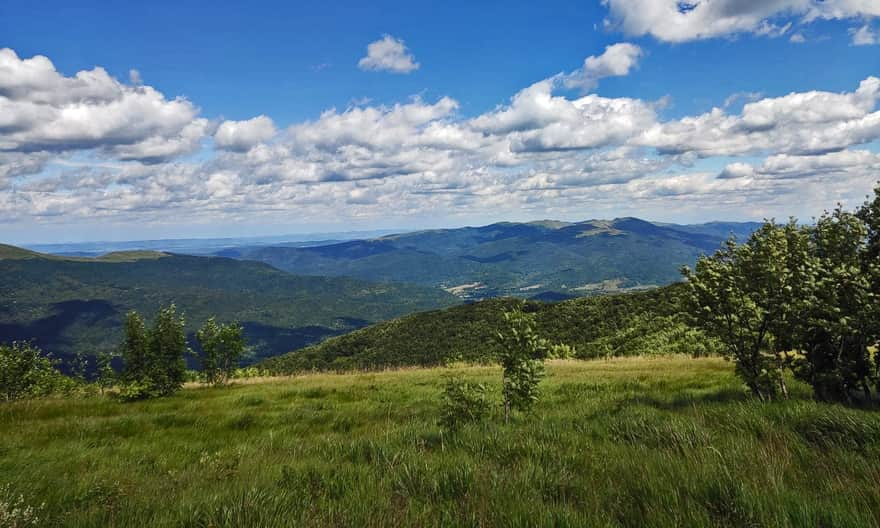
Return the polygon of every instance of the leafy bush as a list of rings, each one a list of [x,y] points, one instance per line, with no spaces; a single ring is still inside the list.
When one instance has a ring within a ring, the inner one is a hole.
[[[838,207],[831,213],[825,213],[809,231],[811,256],[809,281],[802,287],[802,316],[795,320],[793,347],[801,353],[794,362],[794,373],[813,387],[815,396],[821,400],[840,401],[850,403],[858,399],[870,400],[871,385],[879,380],[869,349],[880,340],[880,292],[876,289],[880,276],[880,263],[869,252],[869,228],[861,218]]]
[[[238,368],[234,369],[232,376],[234,378],[244,379],[269,376],[273,373],[268,370],[252,366],[248,367]]]
[[[159,310],[153,326],[148,331],[141,316],[136,312],[130,312],[127,316],[125,324],[125,337],[121,346],[121,353],[124,363],[124,371],[121,378],[122,384],[121,397],[127,400],[163,396],[168,395],[180,389],[186,379],[186,368],[184,356],[187,350],[184,328],[185,324],[183,317],[177,315],[176,306],[173,304]]]
[[[243,328],[236,324],[217,324],[212,316],[197,333],[197,339],[201,350],[202,376],[207,383],[214,384],[224,384],[233,376],[235,369],[245,350],[245,344],[243,336]]]
[[[102,352],[96,357],[96,379],[95,381],[102,394],[118,383],[118,377],[116,372],[113,367],[112,362],[115,356],[113,354]]]
[[[152,385],[145,381],[133,380],[120,384],[116,397],[123,401],[134,401],[152,398],[160,395],[154,388]]]
[[[456,377],[451,377],[446,382],[442,396],[441,425],[451,430],[457,430],[463,424],[481,420],[488,414],[490,406],[486,393],[486,386],[481,383],[470,383]]]
[[[782,370],[790,366],[796,376],[811,385],[817,399],[850,403],[872,400],[872,386],[880,392],[880,354],[870,352],[880,341],[880,192],[879,186],[872,201],[853,214],[839,206],[833,211],[824,213],[814,226],[799,226],[794,219],[782,227],[769,220],[741,246],[731,240],[713,256],[700,258],[694,271],[682,270],[689,281],[691,307],[694,318],[707,333],[720,339],[736,364],[736,372],[755,394],[762,398],[773,398],[778,392],[787,395]]]
[[[562,344],[555,344],[551,345],[550,350],[548,354],[548,358],[557,359],[571,359],[577,357],[577,351],[576,347],[564,343]]]
[[[691,295],[689,300],[694,319],[709,334],[721,340],[726,347],[727,356],[734,361],[737,374],[755,395],[763,399],[772,399],[780,393],[787,394],[783,376],[787,338],[790,334],[786,325],[799,304],[796,286],[804,283],[805,263],[807,256],[805,235],[793,220],[783,227],[769,221],[740,246],[732,238],[712,256],[699,258],[694,271],[684,267],[683,272],[688,281]]]
[[[6,401],[42,396],[58,391],[70,389],[75,383],[64,376],[55,368],[55,361],[41,353],[39,349],[26,342],[14,342],[10,344],[0,344],[0,393]]]
[[[550,353],[551,345],[536,333],[534,316],[517,309],[503,314],[507,325],[507,331],[497,333],[496,339],[501,346],[499,358],[503,371],[502,395],[505,414],[505,421],[509,421],[510,410],[529,411],[539,397],[539,384],[544,375],[543,359]]]

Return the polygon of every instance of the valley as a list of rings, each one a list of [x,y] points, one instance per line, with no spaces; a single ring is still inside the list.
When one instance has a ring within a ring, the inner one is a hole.
[[[687,226],[672,226],[630,218],[609,221],[505,223],[484,226],[404,233],[342,242],[313,240],[281,245],[254,245],[255,239],[194,240],[115,244],[122,250],[92,257],[98,245],[67,246],[60,248],[76,255],[53,255],[5,245],[0,251],[0,341],[30,340],[68,365],[77,353],[92,357],[115,350],[119,342],[123,314],[133,309],[150,314],[164,304],[176,303],[190,323],[187,329],[191,340],[196,327],[213,315],[224,321],[240,321],[251,350],[244,364],[256,363],[391,318],[462,303],[508,296],[547,302],[597,295],[649,289],[680,280],[679,267],[692,264],[699,255],[714,251],[727,236],[747,237],[756,224],[716,223]],[[200,254],[192,255],[156,250],[149,247],[177,247]],[[219,243],[226,244],[218,255],[202,254]],[[265,238],[261,244],[280,243],[277,239]],[[360,354],[355,347],[348,355]]]
[[[115,351],[122,337],[122,318],[129,310],[150,314],[161,306],[175,303],[187,319],[190,338],[197,327],[213,316],[225,321],[237,321],[243,326],[250,349],[248,363],[285,352],[376,322],[408,313],[456,304],[459,300],[441,290],[403,284],[381,284],[339,277],[295,276],[262,263],[217,257],[205,257],[141,251],[113,253],[97,258],[51,256],[9,246],[0,246],[0,342],[30,340],[68,365],[77,352],[88,356]]]

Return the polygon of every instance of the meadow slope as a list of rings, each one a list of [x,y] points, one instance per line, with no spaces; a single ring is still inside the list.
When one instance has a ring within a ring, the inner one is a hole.
[[[239,384],[222,388],[189,388],[168,399],[125,404],[101,397],[29,401],[0,406],[0,490],[33,505],[46,504],[40,514],[46,526],[639,526],[877,526],[880,522],[880,414],[811,401],[805,388],[795,383],[792,400],[767,404],[747,397],[724,360],[669,357],[550,362],[541,400],[531,416],[519,416],[508,426],[497,416],[453,434],[437,427],[438,398],[447,369],[419,369],[355,374],[314,374]],[[499,390],[501,373],[497,367],[457,367],[454,372]]]

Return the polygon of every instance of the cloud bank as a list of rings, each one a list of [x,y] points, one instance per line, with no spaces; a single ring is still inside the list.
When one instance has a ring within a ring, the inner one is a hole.
[[[281,127],[265,114],[244,120],[209,121],[188,99],[167,96],[134,76],[125,84],[98,67],[65,77],[44,57],[21,58],[11,49],[0,50],[0,222],[21,223],[111,219],[122,222],[227,222],[306,223],[321,219],[347,223],[380,218],[417,216],[468,217],[479,211],[498,217],[591,217],[620,214],[659,216],[704,210],[752,218],[820,208],[835,200],[859,202],[876,179],[880,161],[871,148],[880,137],[880,78],[867,77],[846,92],[802,91],[771,97],[754,94],[729,94],[747,101],[737,113],[729,103],[701,114],[663,119],[664,101],[602,96],[592,90],[602,78],[632,74],[644,54],[638,46],[620,42],[589,58],[574,72],[555,75],[526,86],[497,107],[477,115],[461,115],[461,103],[449,97],[412,99],[391,105],[360,104],[341,109],[328,109],[314,119]]]

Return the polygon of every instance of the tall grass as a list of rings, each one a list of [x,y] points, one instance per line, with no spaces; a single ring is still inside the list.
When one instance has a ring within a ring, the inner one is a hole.
[[[41,400],[0,406],[0,484],[35,507],[45,503],[39,517],[50,526],[677,526],[880,526],[880,417],[875,413],[812,402],[807,389],[796,385],[792,400],[767,404],[750,399],[735,380],[729,364],[717,359],[631,359],[551,362],[536,411],[505,426],[499,415],[450,433],[437,426],[443,369],[355,374],[319,374],[218,388],[190,388],[168,399],[125,404],[102,398]],[[456,367],[458,375],[500,392],[500,371],[493,367]]]

